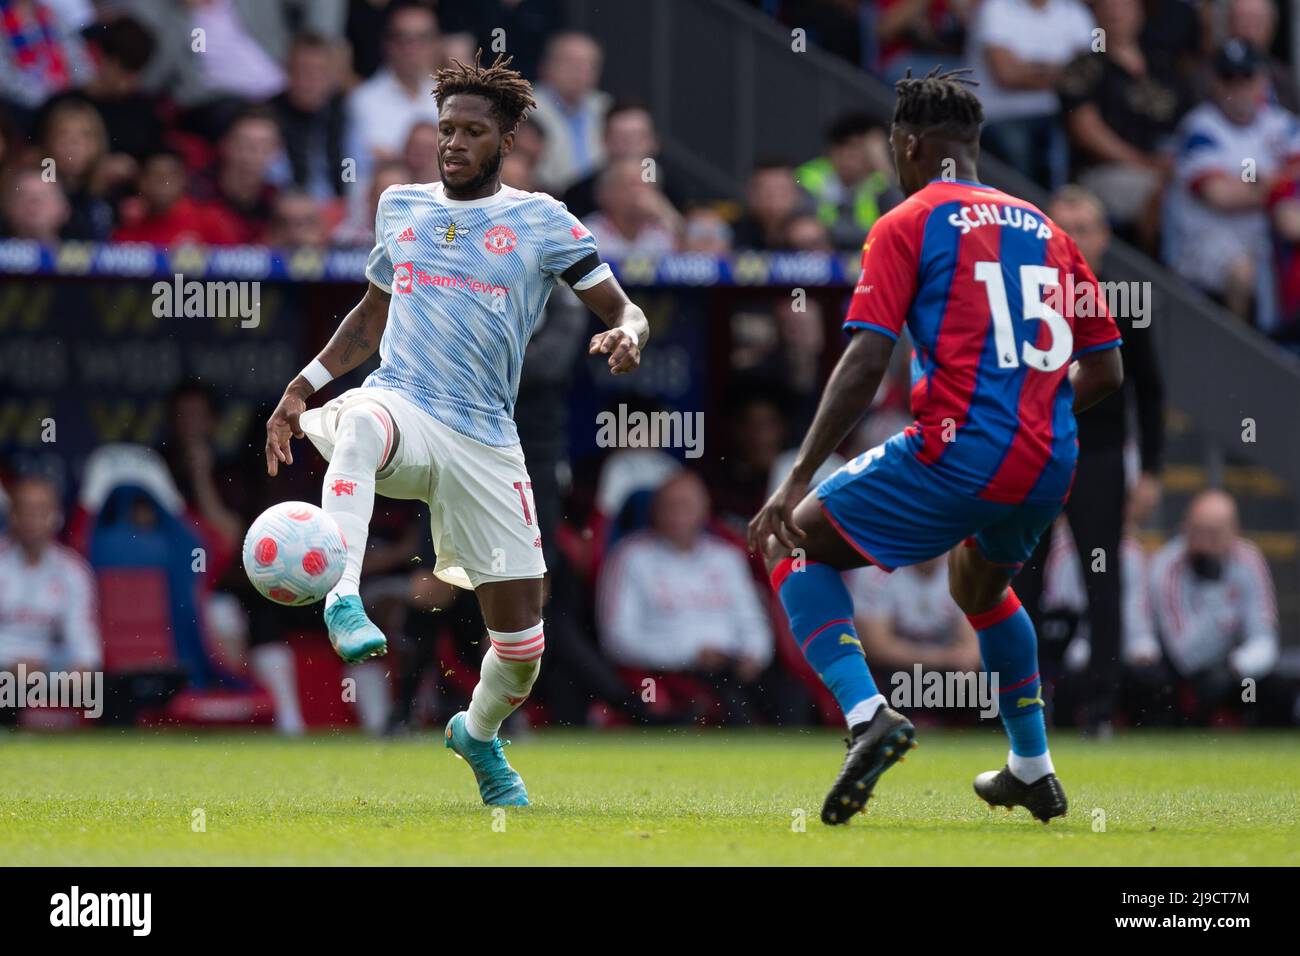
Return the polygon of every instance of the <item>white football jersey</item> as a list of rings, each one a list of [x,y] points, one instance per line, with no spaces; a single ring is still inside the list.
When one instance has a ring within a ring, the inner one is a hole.
[[[911,566],[900,567],[891,574],[869,566],[850,573],[848,579],[857,612],[869,616],[888,618],[897,637],[920,645],[947,646],[954,643],[963,614],[950,596],[946,561],[942,561],[931,573],[927,574]]]
[[[1269,255],[1269,223],[1267,210],[1261,208],[1225,213],[1204,202],[1196,192],[1196,184],[1208,175],[1219,174],[1239,178],[1249,173],[1256,181],[1265,182],[1300,154],[1300,123],[1288,112],[1271,104],[1264,104],[1250,123],[1242,127],[1231,122],[1213,102],[1204,102],[1189,112],[1180,123],[1175,171],[1166,199],[1166,242],[1173,267],[1178,273],[1202,286],[1221,292],[1224,265],[1244,254],[1263,259]]]
[[[30,564],[22,548],[8,538],[0,538],[0,669],[22,661],[52,665],[57,655],[56,643],[61,640],[65,658],[58,665],[98,666],[102,658],[94,574],[85,561],[72,549],[57,543],[48,545],[37,564]]]
[[[388,320],[380,345],[381,365],[363,384],[397,391],[444,425],[486,445],[507,446],[519,443],[513,416],[524,350],[538,323],[557,277],[581,292],[611,276],[610,268],[600,262],[593,237],[562,204],[548,195],[504,187],[490,197],[465,202],[446,198],[442,184],[392,186],[383,193],[376,214],[376,242],[365,270],[369,280],[392,294]]]

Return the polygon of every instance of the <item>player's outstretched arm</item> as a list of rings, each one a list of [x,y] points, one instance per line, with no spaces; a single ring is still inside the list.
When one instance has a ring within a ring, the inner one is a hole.
[[[769,535],[774,535],[782,545],[792,549],[805,533],[794,524],[793,512],[806,495],[813,475],[867,411],[879,387],[893,351],[894,341],[885,335],[863,330],[854,334],[831,375],[810,428],[801,446],[793,469],[749,526],[749,545],[753,552],[765,547]]]
[[[1118,348],[1110,348],[1080,356],[1069,373],[1074,392],[1073,412],[1078,414],[1100,401],[1122,386],[1124,378],[1122,359]]]
[[[648,341],[649,333],[648,321],[639,307],[632,303],[616,279],[612,276],[589,288],[576,293],[581,301],[608,326],[609,330],[593,336],[589,346],[589,354],[608,354],[611,373],[617,375],[633,371],[639,366],[641,350]]]
[[[354,369],[368,359],[377,349],[387,323],[390,294],[371,282],[361,301],[347,314],[326,346],[306,369],[291,381],[267,423],[266,462],[269,476],[277,476],[279,463],[293,464],[290,439],[304,437],[299,425],[299,417],[306,407],[306,399],[327,382]],[[318,380],[314,381],[308,375],[315,375]]]

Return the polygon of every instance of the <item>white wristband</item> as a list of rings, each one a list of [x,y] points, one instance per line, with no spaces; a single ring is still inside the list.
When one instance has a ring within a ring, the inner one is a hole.
[[[617,327],[622,331],[628,334],[632,338],[635,345],[639,348],[640,346],[640,337],[635,327],[626,324]]]
[[[312,385],[314,391],[318,391],[335,378],[317,357],[299,373],[304,378]]]

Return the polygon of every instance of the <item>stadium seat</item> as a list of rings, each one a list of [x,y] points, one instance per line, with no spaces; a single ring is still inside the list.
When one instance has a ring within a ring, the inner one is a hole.
[[[87,462],[73,525],[73,539],[83,550],[96,576],[111,722],[155,721],[215,723],[260,721],[267,705],[263,692],[219,670],[205,647],[203,627],[204,576],[194,570],[194,559],[204,544],[181,510],[183,504],[160,457],[145,447],[111,444],[98,449]]]
[[[192,570],[193,552],[201,545],[197,536],[180,518],[161,506],[144,488],[125,484],[110,492],[92,528],[88,557],[98,576],[108,571],[134,573],[140,581],[150,581],[148,595],[155,600],[154,612],[161,610],[159,619],[171,638],[172,659],[184,671],[191,686],[207,687],[219,679],[203,645],[199,608],[200,577]],[[158,636],[145,631],[130,635],[127,640],[139,639],[147,642],[138,656],[148,655]],[[148,617],[152,611],[142,601],[143,614]],[[132,591],[125,591],[122,600],[134,599]],[[113,600],[102,586],[101,599]]]
[[[105,671],[112,674],[178,670],[180,666],[171,631],[167,577],[160,568],[109,567],[95,569],[100,597],[99,607]]]

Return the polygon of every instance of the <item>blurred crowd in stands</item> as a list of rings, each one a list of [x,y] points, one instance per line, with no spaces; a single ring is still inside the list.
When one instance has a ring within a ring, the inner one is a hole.
[[[539,106],[504,167],[507,184],[557,195],[590,226],[609,258],[686,251],[857,249],[875,219],[902,199],[892,179],[886,131],[868,116],[841,116],[803,157],[757,158],[741,205],[689,193],[659,151],[654,118],[642,102],[616,98],[600,88],[603,51],[590,37],[565,29],[559,2],[512,0],[485,3],[348,0],[6,0],[0,39],[0,158],[9,186],[0,213],[4,235],[15,238],[270,244],[283,247],[364,246],[370,242],[376,198],[390,183],[437,180],[437,112],[428,77],[450,59],[470,60],[503,29],[517,66],[537,83]],[[1099,196],[1115,229],[1250,323],[1290,347],[1300,346],[1300,138],[1296,123],[1300,92],[1292,66],[1280,57],[1276,0],[889,0],[851,2],[762,0],[756,4],[887,81],[935,66],[970,68],[985,107],[985,148],[1049,190],[1074,181]]]
[[[867,3],[808,0],[752,0],[788,25],[807,28],[811,40],[888,81],[934,67],[969,68],[986,112],[983,147],[1047,189],[1076,182],[1099,196],[1115,229],[1250,324],[1292,349],[1300,349],[1300,254],[1300,87],[1275,0],[877,0]]]
[[[875,220],[903,199],[893,176],[886,128],[865,114],[839,117],[801,157],[757,158],[739,200],[695,195],[661,153],[654,116],[644,103],[601,89],[603,49],[589,36],[566,28],[559,1],[423,2],[372,0],[0,0],[0,160],[6,185],[0,220],[4,238],[310,247],[369,247],[378,197],[392,183],[437,181],[437,111],[429,76],[449,59],[470,60],[504,28],[517,67],[536,83],[538,106],[502,167],[506,184],[562,198],[611,259],[685,252],[858,250]],[[1300,139],[1295,71],[1274,57],[1277,12],[1271,0],[1193,3],[1175,0],[881,0],[874,3],[760,1],[753,4],[887,81],[934,66],[971,66],[987,113],[986,148],[1057,194],[1051,214],[1068,227],[1098,272],[1112,232],[1133,241],[1283,344],[1300,328]],[[546,663],[528,716],[563,723],[653,722],[806,723],[829,718],[835,707],[790,642],[758,564],[743,548],[743,528],[790,466],[836,353],[838,315],[814,298],[798,309],[785,294],[731,315],[725,448],[696,469],[660,448],[620,448],[571,467],[564,450],[566,388],[587,319],[560,290],[526,361],[518,416],[552,568]],[[1162,389],[1150,361],[1115,411],[1115,463],[1126,445],[1135,450],[1112,527],[1124,604],[1115,642],[1117,721],[1150,724],[1230,720],[1293,722],[1294,687],[1243,702],[1242,680],[1275,681],[1279,641],[1274,585],[1258,549],[1241,535],[1233,499],[1214,490],[1195,497],[1160,552],[1148,555],[1135,536],[1158,502]],[[198,383],[176,389],[166,436],[156,450],[158,496],[126,515],[153,530],[182,515],[210,557],[198,617],[217,669],[268,693],[278,730],[303,731],[301,664],[285,637],[311,633],[324,646],[317,609],[281,609],[257,597],[241,576],[237,554],[247,522],[275,500],[316,498],[320,473],[309,459],[273,486],[248,463],[261,446],[260,421],[230,460],[216,447],[220,398]],[[427,574],[427,523],[410,503],[378,501],[362,593],[394,647],[387,662],[355,666],[357,719],[376,734],[421,726],[457,710],[471,686],[482,628],[472,599]],[[99,666],[114,635],[98,633],[94,573],[63,538],[62,491],[39,478],[9,476],[0,499],[0,666]],[[899,670],[977,670],[976,636],[948,597],[943,560],[886,575],[873,569],[853,573],[863,643],[883,688]],[[1090,554],[1065,517],[1041,550],[1039,620],[1062,723],[1088,708]],[[908,422],[908,372],[902,355],[845,457],[873,447]]]

